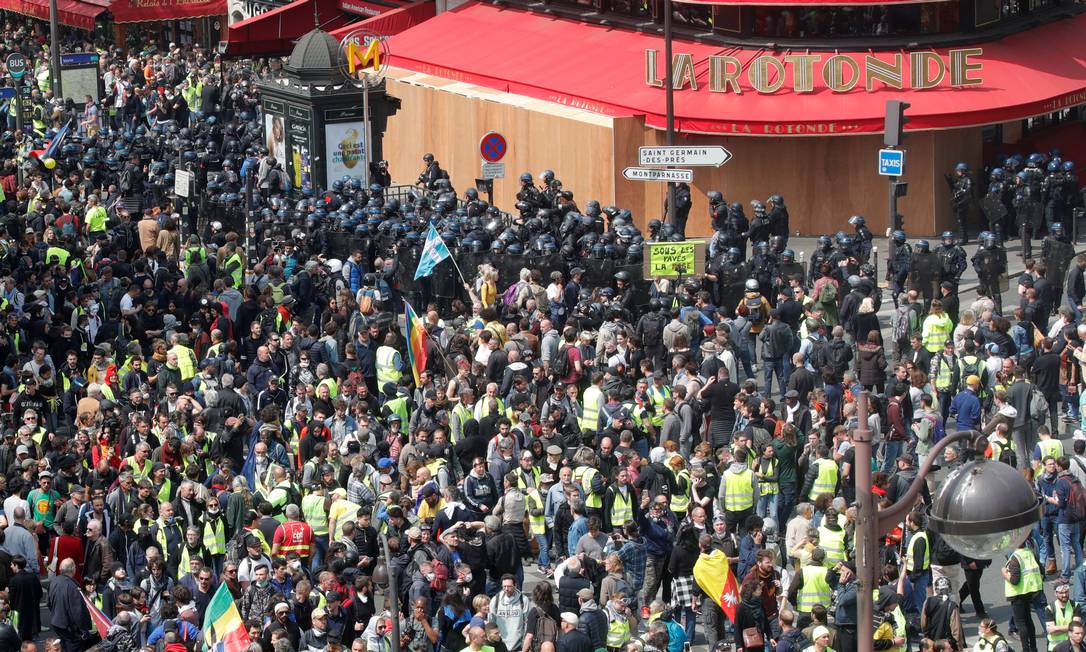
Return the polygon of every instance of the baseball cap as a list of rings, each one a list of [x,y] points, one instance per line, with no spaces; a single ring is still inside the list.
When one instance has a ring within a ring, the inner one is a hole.
[[[976,386],[980,384],[980,380],[978,376],[974,374],[967,376],[966,382],[969,386]]]
[[[39,478],[44,477],[53,477],[53,473],[50,470],[46,469],[38,473]]]
[[[563,450],[560,446],[552,444],[553,445],[548,446],[546,450],[547,454],[552,455],[562,455]]]
[[[27,446],[25,445],[18,445],[16,449],[16,454],[18,455],[25,454],[29,454],[29,450]]]
[[[577,597],[584,600],[589,600],[594,599],[594,594],[591,588],[581,588],[577,593]]]
[[[318,607],[318,608],[314,609],[311,614],[311,618],[319,618],[327,616],[326,609]]]
[[[576,627],[579,623],[579,619],[577,615],[571,612],[561,612],[561,617],[562,621],[569,624]]]

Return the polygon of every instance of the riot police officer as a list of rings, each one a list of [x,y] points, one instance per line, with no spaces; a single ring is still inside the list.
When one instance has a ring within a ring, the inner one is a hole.
[[[1015,191],[1013,203],[1018,221],[1017,227],[1021,235],[1023,255],[1024,259],[1032,258],[1032,237],[1040,231],[1043,218],[1042,207],[1038,192],[1031,180],[1031,172],[1024,170],[1015,174]]]
[[[1062,161],[1058,159],[1049,160],[1046,168],[1047,172],[1042,182],[1041,188],[1044,204],[1044,215],[1046,224],[1051,228],[1055,223],[1061,223],[1065,221],[1064,209],[1066,205],[1064,194],[1064,184],[1065,180],[1061,165]]]
[[[948,175],[947,179],[952,191],[951,203],[955,218],[958,224],[962,244],[968,244],[967,221],[973,198],[973,187],[967,164],[960,161],[955,167],[953,176]]]
[[[894,230],[891,236],[893,242],[892,255],[888,261],[886,278],[890,286],[895,306],[897,308],[899,295],[906,290],[908,278],[911,270],[912,260],[912,247],[906,242],[907,238],[905,232],[901,230]]]
[[[728,231],[734,231],[736,240],[734,246],[739,249],[741,260],[746,261],[746,250],[748,239],[749,223],[745,215],[744,209],[742,204],[738,202],[734,202],[729,205],[727,219],[729,224]]]
[[[769,197],[766,202],[766,207],[769,217],[771,231],[772,235],[781,237],[783,242],[783,246],[786,246],[789,236],[789,215],[782,196],[778,194],[774,194]]]
[[[741,252],[736,246],[728,250],[720,263],[717,273],[718,306],[725,310],[729,316],[734,316],[734,310],[743,296],[744,284],[749,275],[748,265],[743,261]]]
[[[864,216],[860,215],[853,215],[849,220],[849,224],[855,228],[856,235],[855,238],[858,243],[858,257],[861,263],[865,263],[869,262],[872,249],[873,235],[867,226]]]
[[[772,288],[772,282],[777,276],[777,258],[770,250],[767,242],[761,241],[754,245],[749,272],[750,276],[758,281],[760,288]],[[775,292],[772,297],[767,297],[772,304],[775,300]]]
[[[433,154],[427,153],[423,158],[425,167],[423,171],[419,176],[416,183],[422,186],[428,190],[436,190],[436,181],[445,178],[445,174],[435,159]]]
[[[812,287],[817,279],[821,277],[821,265],[830,263],[830,259],[832,252],[833,242],[829,235],[822,235],[818,237],[816,250],[812,253],[808,262],[807,285]]]
[[[795,280],[801,284],[804,284],[804,273],[803,266],[795,260],[795,252],[789,248],[785,248],[781,254],[777,272],[779,281],[777,289],[778,293],[783,288],[790,287],[790,281]]]
[[[706,194],[709,201],[709,213],[712,229],[717,232],[721,231],[726,227],[728,214],[728,206],[722,194],[718,191],[710,191]]]
[[[1068,241],[1064,226],[1060,221],[1050,224],[1049,233],[1042,242],[1042,257],[1046,265],[1046,271],[1045,278],[1054,286],[1054,296],[1064,297],[1063,289],[1064,279],[1068,268],[1075,253],[1074,248]]]
[[[1003,168],[996,168],[991,171],[988,190],[981,203],[981,208],[987,221],[990,232],[1002,243],[1003,237],[1003,226],[1006,221],[1008,214],[1007,206],[1004,202],[1005,194],[1005,173]]]
[[[752,201],[751,205],[753,213],[753,217],[750,222],[746,237],[750,242],[755,243],[768,242],[772,235],[771,231],[771,227],[765,204],[759,201]]]
[[[986,232],[981,234],[981,246],[974,255],[971,262],[978,276],[979,283],[978,294],[991,298],[994,302],[998,313],[1002,314],[1002,302],[1001,298],[1002,290],[1001,281],[1007,270],[1007,259],[1006,252],[995,233]]]
[[[941,269],[939,257],[930,250],[930,243],[926,240],[919,240],[913,249],[910,267],[910,281],[920,292],[924,299],[924,310],[927,311],[932,301],[936,296],[936,287],[939,283],[937,270]]]
[[[967,266],[967,259],[964,250],[957,244],[954,233],[950,231],[944,231],[941,236],[943,245],[939,252],[940,268],[940,283],[951,283],[956,294],[961,276]]]
[[[525,172],[520,175],[519,179],[521,186],[516,195],[517,202],[524,202],[536,209],[543,208],[545,203],[543,197],[538,189],[534,185],[531,173]]]

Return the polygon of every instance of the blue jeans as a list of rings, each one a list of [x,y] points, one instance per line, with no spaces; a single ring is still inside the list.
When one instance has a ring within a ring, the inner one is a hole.
[[[770,517],[776,519],[777,513],[778,493],[772,493],[768,494],[760,494],[756,507],[756,514],[762,518]]]
[[[1049,560],[1055,560],[1055,552],[1053,543],[1053,539],[1055,527],[1054,517],[1044,516],[1040,520],[1035,528],[1036,535],[1038,540],[1038,560],[1043,565]]]
[[[540,568],[549,568],[550,566],[549,547],[548,536],[545,532],[544,534],[536,534],[535,538],[539,546],[538,561]]]
[[[329,541],[329,535],[313,535],[313,552],[311,562],[311,570],[316,571],[322,564],[328,549]]]
[[[1083,551],[1079,534],[1080,526],[1076,522],[1067,524],[1057,524],[1057,532],[1062,558],[1061,578],[1068,580],[1071,576],[1074,568],[1080,564],[1083,558]]]
[[[925,571],[915,581],[907,580],[906,591],[906,604],[901,605],[906,612],[919,613],[927,597],[927,589],[931,578],[930,571]]]
[[[766,359],[764,362],[764,380],[765,386],[763,395],[767,397],[772,397],[772,392],[773,376],[776,374],[779,392],[783,395],[785,391],[785,362],[780,359]]]
[[[682,612],[685,616],[684,628],[687,641],[693,641],[696,629],[697,617],[692,607],[688,605],[682,608]]]
[[[896,441],[885,441],[883,445],[883,460],[880,469],[882,472],[892,473],[896,467],[896,458],[901,455],[904,442]]]

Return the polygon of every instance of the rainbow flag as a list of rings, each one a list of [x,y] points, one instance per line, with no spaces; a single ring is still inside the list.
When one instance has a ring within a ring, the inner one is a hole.
[[[93,626],[101,638],[105,639],[109,630],[113,623],[110,618],[103,613],[94,603],[90,601],[86,594],[81,592],[83,598],[90,614]]]
[[[701,553],[693,569],[694,578],[699,587],[709,596],[714,599],[731,622],[735,622],[737,607],[739,602],[736,576],[732,572],[726,555],[718,549],[709,554]]]
[[[407,352],[416,386],[421,386],[420,373],[426,368],[427,358],[425,343],[427,334],[421,321],[409,303],[405,301],[405,330],[407,342]]]
[[[241,652],[247,649],[251,642],[246,628],[231,594],[225,583],[221,583],[215,593],[207,608],[204,621],[204,651],[209,652]]]

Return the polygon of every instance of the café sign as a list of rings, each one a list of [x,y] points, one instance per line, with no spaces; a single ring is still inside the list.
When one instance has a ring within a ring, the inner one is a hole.
[[[879,88],[925,90],[942,86],[959,87],[980,85],[982,64],[975,60],[983,54],[983,48],[950,49],[945,56],[933,51],[900,52],[875,54],[809,54],[764,55],[753,58],[745,64],[739,57],[721,54],[708,56],[707,78],[699,80],[695,73],[694,55],[687,53],[675,53],[672,60],[673,86],[677,91],[686,88],[697,91],[707,86],[710,92],[741,94],[751,90],[758,93],[771,94],[779,92],[811,93],[824,87],[834,92],[843,93],[859,89],[870,92]],[[656,49],[646,49],[645,54],[646,85],[663,88],[664,83]]]

